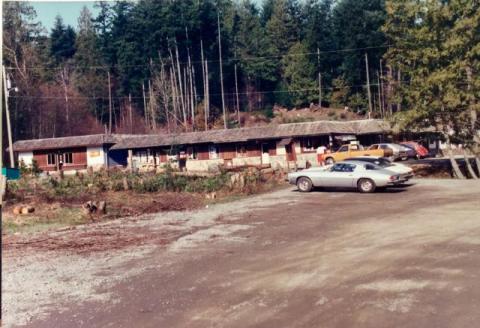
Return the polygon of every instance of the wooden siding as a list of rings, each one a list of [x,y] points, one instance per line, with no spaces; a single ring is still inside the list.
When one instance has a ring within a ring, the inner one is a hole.
[[[219,148],[220,158],[227,160],[228,160],[232,159],[236,157],[236,149],[235,144],[223,144],[225,145],[220,145]]]
[[[246,149],[247,151],[247,157],[257,157],[261,156],[261,145],[256,143],[247,143]]]
[[[56,165],[48,165],[48,154],[52,154],[72,153],[72,159],[73,163],[63,163],[63,170],[72,170],[83,169],[87,168],[87,158],[86,147],[80,147],[76,148],[72,148],[56,150],[42,150],[33,152],[33,157],[37,162],[40,169],[44,171],[56,171]]]
[[[207,145],[198,145],[200,146],[195,146],[195,150],[197,151],[197,159],[200,160],[208,160],[209,158],[209,150]]]

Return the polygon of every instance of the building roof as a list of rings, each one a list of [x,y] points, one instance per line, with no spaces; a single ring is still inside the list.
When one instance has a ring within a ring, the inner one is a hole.
[[[13,145],[13,149],[18,152],[20,151],[24,152],[25,151],[41,150],[56,149],[80,147],[93,146],[98,146],[106,144],[116,144],[116,139],[114,135],[97,134],[93,135],[76,136],[52,138],[38,139],[16,141]]]
[[[28,140],[18,141],[13,144],[14,151],[26,151],[56,149],[92,146],[98,146],[106,144],[113,144],[112,149],[133,149],[177,145],[187,145],[207,143],[219,143],[242,142],[257,140],[275,139],[308,136],[335,134],[352,134],[356,135],[387,132],[391,128],[385,121],[377,120],[358,120],[356,121],[320,121],[261,126],[255,127],[204,131],[172,134],[130,135],[113,134],[109,135],[103,134]]]
[[[378,120],[340,121],[319,121],[300,123],[294,123],[243,128],[215,130],[174,134],[150,135],[143,135],[129,136],[118,141],[111,149],[133,149],[177,145],[187,145],[207,143],[220,143],[243,142],[257,140],[287,138],[303,136],[309,136],[335,134],[353,134],[357,135],[375,133],[381,133],[389,131],[389,126],[386,122]]]

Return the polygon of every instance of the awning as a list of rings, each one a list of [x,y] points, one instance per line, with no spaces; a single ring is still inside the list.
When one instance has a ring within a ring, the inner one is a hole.
[[[278,144],[279,146],[283,146],[288,145],[292,142],[292,138],[285,138],[281,140]]]

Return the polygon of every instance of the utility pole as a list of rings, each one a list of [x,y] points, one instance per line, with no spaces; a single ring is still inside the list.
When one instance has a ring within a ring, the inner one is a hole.
[[[201,38],[200,42],[201,50],[201,59],[203,87],[203,96],[204,114],[205,130],[209,129],[208,128],[207,105],[207,98],[206,100],[207,95],[206,80],[205,71],[206,73],[204,58],[203,45],[203,41]]]
[[[148,127],[148,115],[146,101],[145,89],[145,85],[143,82],[142,85],[143,100],[144,108],[144,114],[145,126]]]
[[[239,99],[238,88],[237,69],[236,50],[236,46],[235,44],[235,49],[234,58],[235,62],[234,69],[235,85],[236,93],[236,106],[238,123],[239,127],[241,127],[239,105]]]
[[[133,118],[132,107],[132,103],[131,94],[129,94],[129,117],[130,129],[130,133],[133,134]]]
[[[220,25],[219,12],[217,12],[218,35],[219,48],[219,52],[220,72],[221,92],[222,106],[224,122],[224,129],[227,129],[227,120],[225,106],[224,90],[223,79],[222,55],[221,48],[221,42]]]
[[[109,71],[107,72],[108,76],[108,80],[109,98],[109,126],[108,133],[111,134],[112,130],[112,105],[111,88],[111,82],[110,73]]]
[[[13,146],[12,137],[12,132],[10,118],[10,114],[8,106],[8,103],[10,82],[7,78],[6,73],[5,66],[2,66],[3,70],[3,78],[5,97],[5,108],[6,116],[7,130],[9,147],[10,163],[10,167],[13,168],[15,167],[14,158]],[[0,125],[0,130],[2,130],[2,128]],[[3,157],[2,155],[2,159],[3,161]]]
[[[383,72],[382,59],[380,59],[380,83],[379,85],[381,97],[381,108],[382,118],[386,117],[385,116],[385,101],[383,83]]]
[[[317,60],[318,74],[319,92],[319,104],[320,110],[322,107],[322,87],[321,80],[320,63],[320,51],[318,47],[317,49]]]
[[[378,91],[379,110],[379,112],[383,120],[383,116],[382,103],[381,90],[380,77],[378,71],[377,73]]]
[[[209,79],[208,62],[209,61],[205,60],[205,69],[206,87],[206,114],[206,128],[208,131],[208,124],[210,109],[209,86]]]
[[[368,56],[366,52],[365,55],[366,70],[367,88],[368,95],[369,111],[369,119],[372,112],[372,103],[370,87],[369,76],[368,58]]]

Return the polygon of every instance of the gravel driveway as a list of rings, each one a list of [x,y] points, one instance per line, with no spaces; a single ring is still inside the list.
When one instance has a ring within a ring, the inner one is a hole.
[[[362,194],[346,191],[317,191],[304,195],[291,188],[214,206],[194,212],[164,213],[82,226],[72,229],[25,237],[19,236],[7,240],[4,246],[3,280],[3,326],[8,327],[22,326],[36,327],[475,327],[480,320],[480,184],[475,181],[437,180],[417,180],[413,186],[372,194]]]

